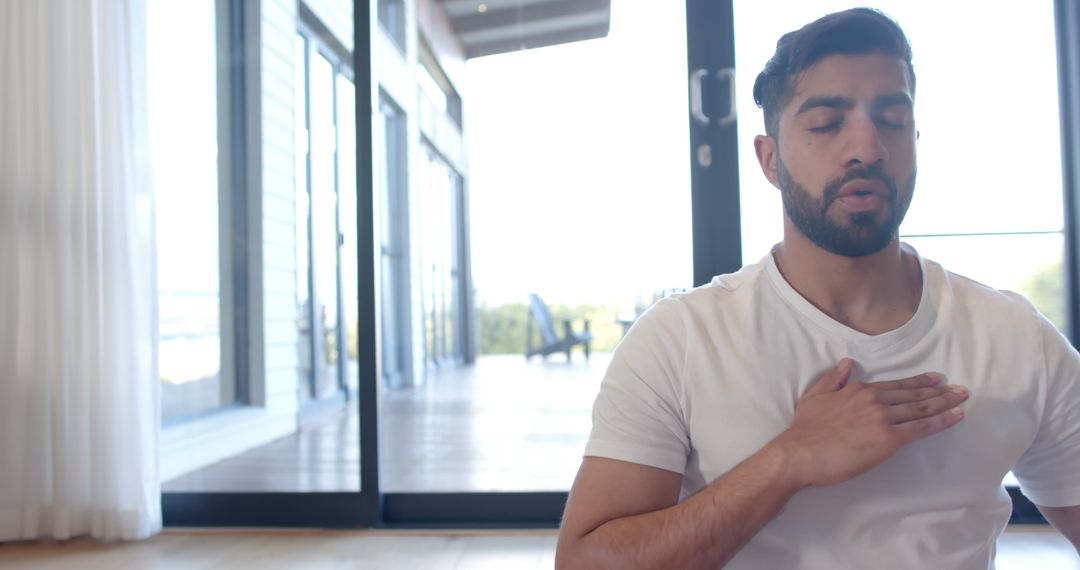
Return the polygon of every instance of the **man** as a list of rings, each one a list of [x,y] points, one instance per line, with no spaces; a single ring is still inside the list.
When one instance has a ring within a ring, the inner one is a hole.
[[[1080,358],[1064,338],[1021,296],[991,289],[950,273],[899,242],[897,229],[911,200],[916,173],[915,84],[909,42],[896,23],[874,10],[856,9],[827,16],[783,37],[753,90],[764,112],[767,134],[754,140],[763,174],[781,191],[785,210],[784,239],[764,260],[688,293],[659,302],[639,320],[616,351],[595,405],[593,431],[567,506],[556,556],[561,568],[717,568],[756,569],[823,568],[992,569],[995,541],[1009,518],[1011,504],[1000,483],[1010,468],[1046,517],[1080,549]]]

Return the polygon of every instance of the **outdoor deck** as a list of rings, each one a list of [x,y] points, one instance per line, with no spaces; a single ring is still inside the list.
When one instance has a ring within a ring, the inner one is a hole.
[[[380,484],[384,492],[540,491],[567,491],[576,472],[591,424],[590,408],[611,355],[595,353],[587,364],[578,352],[570,364],[559,354],[544,362],[536,358],[527,363],[521,355],[481,357],[475,365],[432,372],[420,388],[380,391]],[[360,489],[358,415],[354,409],[330,418],[318,425],[165,483],[165,492],[291,492],[354,491]]]

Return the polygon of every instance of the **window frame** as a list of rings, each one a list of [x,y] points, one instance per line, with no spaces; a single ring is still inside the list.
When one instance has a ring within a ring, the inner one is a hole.
[[[355,74],[351,66],[352,58],[347,49],[306,5],[299,3],[295,34],[305,39],[305,110],[307,133],[306,179],[305,183],[309,196],[307,248],[314,247],[314,218],[310,193],[314,168],[312,157],[311,89],[313,59],[320,56],[330,65],[333,102],[331,111],[335,135],[335,143],[332,171],[336,197],[335,217],[336,229],[339,236],[342,228],[341,217],[346,214],[341,209],[341,193],[351,190],[341,187],[339,176],[341,158],[337,144],[339,124],[338,109],[338,78],[343,77],[355,85]],[[315,334],[317,327],[311,321],[310,350],[312,363],[311,377],[297,379],[309,389],[308,399],[301,400],[301,415],[318,415],[329,407],[344,405],[349,401],[346,358],[347,328],[344,299],[343,274],[347,261],[341,256],[342,248],[339,240],[336,255],[336,297],[334,301],[337,314],[335,330],[338,355],[333,374],[337,391],[329,397],[320,398],[318,382],[318,344]],[[296,269],[306,271],[309,297],[308,315],[314,317],[314,308],[309,301],[316,296],[313,258],[309,250],[307,267]]]

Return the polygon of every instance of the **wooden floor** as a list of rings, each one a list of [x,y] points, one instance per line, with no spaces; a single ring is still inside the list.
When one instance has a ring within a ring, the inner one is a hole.
[[[528,362],[520,355],[482,356],[475,365],[431,372],[422,387],[382,391],[379,396],[380,478],[384,492],[567,491],[576,473],[591,425],[591,407],[611,354],[594,354],[587,363],[578,352],[570,363],[557,354],[545,362],[538,359]],[[358,415],[353,411],[338,414],[289,436],[162,484],[165,492],[327,492],[360,490]]]
[[[310,569],[421,570],[528,570],[553,568],[555,537],[554,531],[459,532],[346,531],[170,530],[147,541],[106,546],[85,539],[61,543],[28,543],[0,544],[0,567],[6,570],[127,569],[150,570],[213,569],[306,570]],[[1080,570],[1080,559],[1071,545],[1047,527],[1011,527],[999,541],[997,570]]]

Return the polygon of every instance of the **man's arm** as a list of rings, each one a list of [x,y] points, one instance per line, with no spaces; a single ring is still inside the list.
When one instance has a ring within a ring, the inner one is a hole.
[[[742,463],[687,500],[678,504],[682,478],[680,474],[642,465],[595,457],[585,458],[571,492],[559,541],[556,568],[717,568],[724,564],[770,520],[797,491],[797,484],[787,468],[786,456],[779,446],[767,447]]]
[[[1036,505],[1039,510],[1047,520],[1073,544],[1080,555],[1080,505],[1065,507],[1047,507]]]
[[[688,500],[678,503],[681,474],[611,459],[585,458],[570,494],[557,548],[556,563],[557,568],[596,568],[719,567],[731,559],[801,488],[813,485],[828,485],[845,481],[883,462],[904,445],[955,425],[963,416],[952,411],[968,397],[965,391],[935,386],[941,380],[935,375],[924,375],[902,380],[869,384],[848,381],[853,363],[846,359],[816,382],[797,404],[793,426],[763,448]]]

